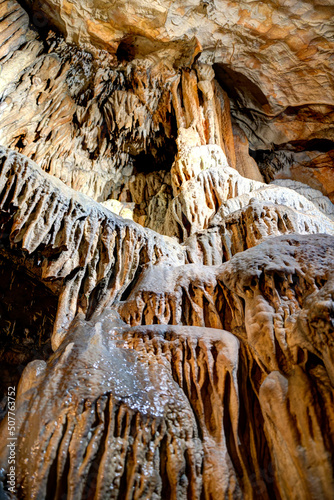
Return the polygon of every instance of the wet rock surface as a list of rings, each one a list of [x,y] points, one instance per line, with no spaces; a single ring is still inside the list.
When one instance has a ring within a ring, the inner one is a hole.
[[[1,173],[2,184],[1,209],[8,236],[3,239],[2,250],[59,297],[56,319],[51,339],[55,354],[47,361],[32,361],[22,374],[18,400],[19,463],[18,498],[48,498],[53,490],[57,499],[66,494],[75,498],[100,498],[138,494],[143,498],[173,498],[200,498],[203,494],[219,499],[223,496],[258,498],[259,488],[262,498],[287,498],[296,481],[307,498],[330,498],[332,470],[330,452],[333,445],[330,435],[322,436],[322,421],[330,425],[332,406],[333,357],[331,349],[334,245],[332,213],[327,217],[311,200],[284,187],[261,187],[253,192],[227,199],[213,219],[213,227],[196,233],[182,244],[118,217],[93,200],[66,187],[21,155],[2,148]],[[291,419],[304,419],[311,400],[315,414],[298,441]],[[240,191],[252,184],[229,167],[223,167]],[[281,456],[293,462],[282,482]],[[34,423],[38,411],[45,416],[45,422]],[[6,470],[6,445],[0,458]],[[299,390],[303,392],[303,406],[297,403]],[[28,450],[37,449],[27,464]],[[266,210],[259,202],[268,198]],[[283,433],[284,425],[289,425],[290,433]],[[247,216],[244,228],[238,224]],[[295,449],[306,449],[296,456]],[[263,192],[258,201],[253,197]]]
[[[333,109],[331,78],[332,6],[327,2],[143,2],[42,2],[0,0],[0,370],[0,494],[6,499],[215,499],[333,499],[334,281],[334,214],[332,177]],[[7,386],[18,385],[16,404],[16,492],[9,492]]]

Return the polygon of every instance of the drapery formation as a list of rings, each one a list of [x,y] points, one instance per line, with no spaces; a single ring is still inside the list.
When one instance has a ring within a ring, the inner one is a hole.
[[[134,14],[140,30],[125,33],[133,21],[116,5],[113,24],[98,4],[87,26],[78,14],[76,3],[44,2],[55,6],[49,15],[29,1],[27,11],[14,0],[0,1],[0,303],[1,398],[7,386],[19,381],[16,405],[16,493],[8,494],[8,457],[6,408],[0,403],[0,493],[12,499],[215,499],[333,499],[334,279],[334,206],[326,195],[332,196],[329,168],[332,108],[329,103],[287,102],[287,76],[271,82],[270,47],[259,46],[258,62],[266,96],[250,79],[255,67],[249,66],[242,77],[233,56],[236,49],[242,61],[255,58],[239,47],[241,33],[246,44],[265,30],[256,21],[258,14],[273,23],[266,36],[279,24],[272,12],[256,11],[250,31],[245,10],[236,34],[225,24],[226,53],[210,44],[205,28],[217,36],[223,2],[206,2],[184,11],[185,25],[179,29],[174,5],[165,17],[163,6],[143,4],[140,14]],[[287,24],[277,37],[306,63],[313,58],[311,41],[306,55],[296,48],[299,33],[289,36]],[[312,82],[305,75],[293,72],[296,81],[309,83],[310,95],[317,99],[319,82],[326,82],[317,65]],[[144,20],[155,9],[154,34],[149,38]],[[309,173],[296,181],[293,173],[295,162]],[[327,34],[320,32],[321,57],[327,50]],[[279,171],[289,177],[267,184]],[[75,18],[81,27],[76,38],[72,22]],[[192,21],[203,17],[203,27],[195,28]],[[284,58],[281,71],[291,66]],[[317,32],[317,19],[309,33]],[[232,54],[227,41],[235,41]]]

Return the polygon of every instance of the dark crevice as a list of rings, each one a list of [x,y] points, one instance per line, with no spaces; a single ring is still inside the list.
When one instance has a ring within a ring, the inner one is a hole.
[[[242,104],[244,102],[251,102],[256,109],[262,109],[262,107],[268,105],[268,100],[260,87],[251,80],[245,75],[230,68],[229,66],[222,63],[218,63],[213,65],[217,80],[221,86],[227,93],[230,98]]]
[[[106,394],[100,398],[97,402],[96,407],[96,426],[101,423],[97,413],[99,403],[105,402],[105,408],[103,412],[104,418],[103,426],[103,431],[100,442],[98,450],[94,458],[91,463],[86,479],[85,488],[82,495],[82,500],[88,500],[93,499],[96,491],[97,485],[98,476],[100,471],[100,466],[103,456],[106,451],[107,440],[108,432],[109,427],[111,418],[110,411],[110,394]]]
[[[171,498],[171,488],[167,470],[167,466],[168,444],[168,437],[169,436],[165,435],[162,440],[160,446],[160,474],[162,482],[162,490],[164,497],[164,498],[168,499]]]
[[[275,146],[275,150],[284,150],[286,149],[290,151],[300,152],[305,151],[316,151],[325,153],[334,150],[334,141],[326,139],[313,139],[311,140],[300,140],[292,141],[287,144],[283,144]]]
[[[231,459],[235,469],[237,473],[241,474],[242,470],[237,451],[237,445],[235,442],[235,438],[231,418],[230,412],[231,388],[232,383],[230,373],[226,372],[224,392],[223,405],[223,419],[224,433],[226,441],[226,444],[229,456]]]
[[[57,464],[58,450],[56,451],[55,457],[49,469],[47,483],[46,494],[46,498],[54,498],[55,493],[57,489]],[[61,441],[59,441],[60,445]],[[59,445],[58,448],[59,450]]]
[[[55,318],[58,299],[42,284],[35,280],[22,269],[16,266],[10,261],[1,256],[0,265],[0,367],[1,372],[0,395],[0,421],[5,414],[7,401],[6,394],[7,386],[17,384],[26,365],[30,362],[37,359],[47,360],[52,352],[50,341]]]
[[[66,455],[65,462],[61,477],[59,479],[58,477],[57,490],[58,494],[57,496],[57,500],[59,499],[61,500],[65,498],[67,498],[68,486],[68,477],[70,469],[70,456],[68,446],[66,449]],[[68,429],[70,425],[70,422],[67,418],[66,423],[66,428],[64,433],[64,437],[66,436],[67,432]]]

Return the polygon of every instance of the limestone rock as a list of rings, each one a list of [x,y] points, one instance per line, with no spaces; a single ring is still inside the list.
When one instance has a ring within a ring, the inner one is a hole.
[[[258,2],[213,2],[201,3],[189,1],[165,2],[150,1],[139,4],[134,0],[109,6],[99,0],[91,2],[64,4],[58,0],[49,0],[41,6],[33,1],[26,2],[47,15],[66,35],[69,41],[97,44],[115,52],[123,38],[130,32],[139,36],[136,41],[137,52],[145,51],[145,40],[155,38],[157,51],[175,40],[181,42],[196,35],[204,53],[204,60],[217,63],[222,62],[235,71],[239,71],[260,87],[267,98],[269,108],[276,109],[289,105],[296,106],[311,102],[332,104],[333,96],[330,82],[331,62],[327,56],[333,48],[330,34],[333,11],[332,2],[277,2],[269,5]],[[280,86],[275,85],[278,69],[280,73]]]
[[[23,437],[18,448],[20,495],[26,498],[48,498],[50,485],[59,497],[65,493],[82,498],[93,492],[102,498],[112,485],[115,492],[146,491],[153,498],[162,498],[164,490],[176,498],[199,498],[204,494],[218,500],[229,493],[234,498],[257,498],[259,489],[263,498],[269,498],[274,488],[285,499],[296,481],[310,498],[327,498],[331,489],[332,467],[329,454],[333,444],[332,433],[324,438],[320,433],[322,421],[315,411],[312,426],[304,425],[301,444],[308,452],[294,452],[300,445],[295,437],[293,424],[283,438],[277,438],[272,428],[273,419],[289,422],[287,411],[295,411],[299,422],[305,422],[305,409],[296,403],[298,387],[302,387],[305,402],[316,392],[326,422],[331,422],[333,367],[330,336],[332,329],[332,289],[329,277],[333,271],[334,236],[326,235],[288,235],[278,238],[270,229],[267,242],[260,238],[248,251],[237,247],[238,254],[206,265],[185,264],[191,248],[189,240],[182,246],[130,221],[123,221],[100,204],[69,188],[37,167],[31,160],[3,148],[1,152],[1,213],[6,235],[3,240],[1,254],[11,256],[59,296],[58,313],[52,340],[55,354],[46,364],[33,362],[23,374],[18,402],[18,433]],[[233,169],[222,167],[227,182],[239,189],[240,175]],[[290,403],[270,403],[277,392],[286,394],[288,378]],[[283,197],[285,187],[261,187],[272,196]],[[295,206],[302,202],[314,207],[306,217],[323,214],[300,194]],[[49,419],[40,427],[34,424],[37,411]],[[266,216],[262,209],[253,220],[266,225]],[[293,465],[281,480],[282,463],[289,464],[293,457]],[[254,408],[265,427],[259,427],[255,415],[244,422]],[[4,443],[1,454],[4,471],[8,450]],[[31,448],[36,451],[29,462],[24,459]],[[255,181],[243,179],[245,190]],[[272,387],[278,371],[280,385]],[[142,466],[150,472],[142,480]],[[306,472],[309,468],[313,473],[306,481]],[[238,212],[225,216],[225,223]],[[283,209],[298,212],[286,204]],[[217,234],[213,227],[205,234]],[[257,367],[256,377],[249,366]],[[217,251],[226,248],[218,242]],[[293,231],[302,230],[297,223]],[[242,235],[241,242],[250,240]],[[51,475],[56,465],[57,475]]]
[[[232,99],[232,114],[246,134],[254,149],[270,149],[276,145],[324,138],[333,141],[333,87],[331,77],[333,70],[332,55],[334,50],[332,36],[333,4],[329,1],[273,2],[269,4],[257,1],[206,1],[148,2],[139,4],[136,0],[108,5],[98,0],[83,3],[76,0],[68,6],[59,0],[48,0],[41,5],[37,0],[26,0],[34,13],[42,14],[62,31],[69,42],[79,43],[87,47],[106,47],[111,53],[121,55],[128,61],[149,56],[167,60],[170,66],[190,66],[200,52],[200,64],[214,64],[217,79]],[[200,87],[210,89],[206,83],[200,83]],[[212,90],[203,90],[208,96]]]
[[[236,169],[242,176],[262,182],[264,181],[263,177],[256,162],[249,154],[249,142],[246,135],[243,131],[237,124],[233,124],[234,145],[235,149],[236,161]]]
[[[135,220],[145,220],[150,200],[157,195],[163,184],[171,185],[167,178],[176,152],[176,140],[186,128],[198,135],[198,145],[215,144],[222,148],[231,167],[236,167],[235,149],[228,97],[214,78],[212,66],[197,63],[194,69],[170,67],[163,62],[148,58],[121,65],[102,51],[92,54],[67,43],[53,32],[49,33],[44,44],[36,40],[36,33],[31,32],[31,41],[10,54],[3,63],[0,93],[2,92],[0,142],[4,146],[13,148],[36,161],[45,171],[59,178],[69,186],[103,202],[109,198],[137,204],[134,211]]]
[[[273,180],[273,184],[280,186],[286,187],[294,190],[301,194],[311,201],[324,213],[329,217],[333,219],[334,217],[334,205],[330,202],[329,198],[321,193],[321,191],[311,188],[310,186],[299,181],[295,181],[290,179],[278,179],[274,181]]]
[[[308,185],[312,188],[319,190],[334,203],[333,165],[334,167],[334,150],[326,152],[320,152],[314,151],[302,153],[296,153],[292,156],[292,160],[288,168],[278,172],[275,177],[284,179],[288,178],[296,181],[300,181]]]
[[[269,186],[263,184],[257,189],[247,194],[247,192],[233,198],[230,198],[222,203],[219,208],[216,215],[212,218],[211,225],[214,225],[228,215],[250,203],[253,200],[266,201],[275,204],[290,207],[305,214],[319,217],[319,220],[328,218],[332,220],[333,206],[327,197],[322,197],[320,193],[314,190],[308,189],[304,189],[301,194],[294,188],[295,183],[289,183],[287,188],[279,183],[278,185],[273,184]],[[312,193],[318,193],[317,199]]]
[[[264,381],[260,390],[260,402],[263,409],[265,422],[265,431],[269,437],[271,450],[279,450],[282,459],[276,462],[277,477],[282,478],[280,486],[281,497],[285,499],[298,498],[302,495],[306,498],[332,498],[333,484],[331,478],[331,466],[326,459],[327,454],[325,441],[320,438],[321,428],[321,423],[313,409],[312,383],[316,380],[320,385],[323,383],[321,369],[310,376],[297,366],[286,378],[280,372],[272,372]],[[323,466],[319,469],[317,466],[320,456],[324,458]],[[293,423],[296,421],[305,423],[299,428]],[[320,439],[312,440],[310,436],[310,431],[313,436],[318,435]],[[288,469],[290,474],[285,474]],[[331,396],[327,393],[327,397]]]
[[[267,499],[272,482],[285,499],[296,481],[309,498],[330,498],[332,467],[329,457],[333,435],[322,437],[320,416],[313,411],[311,423],[306,415],[314,390],[323,403],[323,411],[330,420],[333,389],[328,382],[332,369],[324,353],[325,369],[311,355],[313,343],[303,324],[313,325],[307,304],[314,304],[313,293],[319,293],[319,306],[332,288],[325,275],[333,265],[334,237],[291,236],[272,240],[231,259],[228,263],[204,273],[199,281],[198,268],[177,270],[168,287],[183,275],[183,286],[190,286],[188,294],[193,320],[199,310],[200,292],[215,305],[217,317],[222,319],[222,327],[228,325],[239,339],[221,330],[191,327],[153,325],[149,315],[145,314],[145,326],[126,327],[113,311],[106,310],[87,323],[82,315],[76,319],[51,362],[40,367],[34,376],[35,365],[30,365],[24,374],[18,402],[18,418],[20,433],[31,427],[36,409],[45,408],[43,415],[53,414],[42,435],[32,433],[18,445],[18,458],[21,462],[37,440],[46,452],[46,459],[41,463],[39,452],[24,463],[18,478],[20,491],[30,497],[47,498],[52,463],[56,463],[58,472],[52,483],[60,495],[66,491],[81,497],[92,491],[101,496],[112,484],[117,492],[130,487],[139,488],[138,468],[125,471],[125,465],[132,455],[131,463],[144,465],[151,473],[144,478],[143,488],[153,497],[161,498],[162,488],[179,498],[200,497],[202,491],[217,499],[228,492],[241,499],[241,491],[253,499],[261,486],[262,496]],[[267,437],[272,468],[269,475],[262,472],[264,464],[256,449],[249,451],[249,436],[255,433],[258,441]],[[249,399],[263,411],[264,430],[251,418],[243,430],[238,426],[239,412],[247,407]],[[237,384],[239,369],[247,378],[247,365],[255,362],[259,373],[251,390]],[[322,328],[331,328],[331,321],[323,307]],[[292,420],[304,423],[299,441]],[[186,303],[180,299],[179,306],[189,326]],[[246,459],[249,452],[256,464],[255,473]],[[224,291],[225,302],[214,289],[218,287]],[[291,463],[282,480],[282,465]],[[7,448],[3,447],[1,456],[2,464],[6,459]],[[68,453],[70,467],[67,473],[64,459]],[[206,309],[206,321],[215,309]],[[113,459],[107,454],[116,449]],[[99,414],[99,426],[93,423]],[[302,406],[298,399],[303,390]],[[146,278],[146,288],[152,289]],[[31,466],[36,474],[29,473]],[[316,254],[317,261],[310,260]]]
[[[228,332],[195,330],[175,327],[146,327],[133,329],[125,326],[111,311],[102,316],[96,324],[88,324],[81,318],[77,318],[71,329],[67,340],[55,355],[53,362],[44,366],[37,376],[28,378],[33,366],[29,365],[23,375],[18,404],[19,426],[22,434],[33,424],[35,408],[44,408],[45,428],[43,438],[38,432],[30,433],[18,448],[18,459],[22,466],[18,479],[20,493],[33,498],[49,495],[51,467],[56,463],[58,472],[53,484],[57,497],[64,494],[81,497],[93,493],[103,499],[109,490],[129,492],[138,488],[154,499],[167,495],[177,498],[200,498],[202,491],[217,498],[231,490],[230,480],[236,484],[232,488],[235,498],[242,498],[238,482],[226,445],[225,428],[221,425],[224,397],[230,401],[229,418],[235,422],[238,417],[238,391],[236,378],[238,366],[238,341]],[[192,376],[200,394],[205,380],[199,373],[199,363],[211,381],[212,393],[199,398],[191,390]],[[48,447],[47,459],[41,464],[38,451],[27,464],[23,457],[42,440]],[[144,468],[149,472],[143,482],[140,471]],[[70,472],[66,472],[66,455],[70,460]],[[6,447],[1,452],[1,464],[6,458]],[[203,437],[200,441],[196,422],[200,422],[200,431]],[[223,474],[218,481],[212,481],[218,472]],[[183,358],[183,349],[189,353]],[[128,469],[129,460],[134,464]],[[98,416],[98,425],[93,423]]]
[[[6,500],[115,499],[292,499],[333,500],[334,401],[334,209],[331,172],[333,143],[332,28],[333,7],[328,0],[291,2],[228,1],[124,2],[36,0],[0,0],[0,374],[0,497]],[[15,415],[16,471],[15,492],[10,489],[7,411],[13,408],[7,389],[17,385]]]
[[[27,35],[29,20],[27,13],[24,10],[15,0],[5,0],[1,2],[0,13],[0,61],[11,54],[23,43],[27,40]]]
[[[210,218],[214,215],[225,200],[255,189],[262,185],[260,182],[242,177],[233,169],[228,166],[225,154],[219,146],[206,146],[183,149],[178,155],[172,169],[172,182],[173,188],[177,195],[170,204],[166,218],[164,233],[184,240],[189,236],[202,229],[208,227]]]
[[[135,276],[138,266],[164,259],[180,262],[184,260],[183,251],[177,244],[147,230],[130,221],[125,221],[110,212],[100,204],[87,197],[68,188],[57,179],[45,173],[33,162],[14,152],[0,148],[0,186],[1,194],[0,209],[4,216],[7,248],[20,248],[28,258],[25,265],[55,293],[59,295],[58,309],[54,327],[53,346],[58,346],[66,329],[79,308],[89,315],[96,304],[96,296],[101,304],[105,301],[111,304],[117,296],[121,296]],[[22,260],[18,254],[18,263]]]
[[[102,202],[102,205],[105,206],[109,210],[114,213],[121,216],[122,218],[129,219],[133,220],[133,217],[134,203],[130,203],[122,202],[113,199],[109,199],[104,202]]]
[[[333,168],[333,151],[331,141],[326,140],[325,145],[321,146],[321,141],[315,144],[312,151],[302,151],[280,150],[269,153],[260,154],[258,161],[259,167],[266,181],[270,182],[277,179],[287,180],[289,179],[298,182],[302,182],[314,189],[319,190],[333,202],[333,182],[332,178]],[[322,148],[329,151],[316,151]]]

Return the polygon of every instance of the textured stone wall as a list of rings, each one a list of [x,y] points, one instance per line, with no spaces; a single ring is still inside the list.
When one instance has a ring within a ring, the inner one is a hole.
[[[0,299],[0,497],[6,499],[154,499],[315,499],[333,499],[334,301],[334,206],[327,196],[332,194],[331,147],[333,122],[330,80],[331,6],[328,2],[196,2],[109,2],[26,2],[23,7],[13,0],[0,1]],[[9,492],[7,386],[17,385],[15,493]]]

